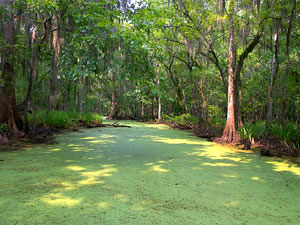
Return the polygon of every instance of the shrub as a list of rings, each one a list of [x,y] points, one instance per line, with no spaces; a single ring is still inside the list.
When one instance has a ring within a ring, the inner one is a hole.
[[[261,139],[264,135],[269,134],[269,135],[278,139],[284,142],[285,144],[294,148],[299,148],[300,146],[300,127],[298,126],[294,123],[289,122],[285,125],[287,126],[281,126],[283,125],[277,123],[273,123],[270,128],[269,131],[265,128],[265,121],[260,121],[254,124],[246,122],[243,127],[239,129],[239,133],[243,141],[247,138],[250,140],[253,138],[257,139]]]
[[[267,130],[265,127],[265,121],[259,121],[254,124],[250,123],[249,125],[252,133],[252,136],[256,139],[261,139],[265,134],[266,136]]]
[[[6,123],[2,123],[1,125],[0,123],[0,131],[4,133],[7,133],[9,130],[9,128],[7,124]]]
[[[210,117],[210,125],[215,128],[222,129],[224,129],[226,121],[226,119],[216,117],[212,117],[211,119]]]
[[[59,128],[65,128],[69,127],[75,123],[75,124],[79,122],[79,120],[83,120],[90,124],[93,122],[100,123],[102,122],[102,116],[98,114],[94,113],[81,113],[65,111],[50,111],[47,116],[46,111],[42,110],[37,112],[36,117],[36,124],[42,126],[51,126]],[[29,117],[29,122],[32,123],[33,121],[33,117],[31,114]]]
[[[183,114],[178,116],[174,116],[174,117],[163,114],[162,117],[163,121],[173,124],[186,127],[192,127],[192,126],[197,124],[199,119],[189,114]]]
[[[285,127],[279,124],[272,124],[272,125],[270,129],[270,135],[271,135],[277,138],[282,141],[286,144],[291,146],[294,148],[300,148],[300,127],[295,124],[296,123],[288,122]]]
[[[253,136],[250,126],[247,126],[245,123],[244,126],[238,130],[240,136],[243,142],[244,141],[247,139],[251,141]]]
[[[79,114],[81,120],[83,120],[87,121],[88,124],[91,124],[93,122],[98,123],[102,123],[102,115],[101,115],[94,113],[81,113],[83,114]]]
[[[71,125],[71,119],[66,112],[60,111],[50,111],[47,116],[46,111],[42,110],[40,111],[38,111],[36,115],[36,124],[42,126],[51,126],[59,128],[65,128]],[[33,116],[30,115],[29,118],[29,122],[32,123],[33,121]]]
[[[242,140],[245,140],[246,138],[250,140],[252,140],[252,138],[256,139],[260,139],[261,137],[267,133],[267,131],[265,127],[265,123],[264,121],[260,121],[256,123],[255,124],[247,122],[245,123],[243,127],[238,130],[238,131],[240,135]]]

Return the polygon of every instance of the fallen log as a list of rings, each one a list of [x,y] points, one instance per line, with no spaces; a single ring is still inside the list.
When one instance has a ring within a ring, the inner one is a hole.
[[[120,127],[131,128],[131,126],[123,125],[120,124],[119,121],[117,121],[112,124],[103,124],[103,127]]]

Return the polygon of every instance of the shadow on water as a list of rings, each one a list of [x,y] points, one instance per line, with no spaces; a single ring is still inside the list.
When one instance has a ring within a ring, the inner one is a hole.
[[[163,126],[149,125],[131,123],[132,128],[114,128],[85,130],[85,133],[70,133],[57,136],[60,144],[31,149],[17,154],[6,152],[0,153],[0,174],[0,224],[193,224],[300,224],[300,197],[299,193],[300,169],[296,165],[272,158],[265,158],[249,153],[243,153],[194,137],[185,132],[167,129]]]

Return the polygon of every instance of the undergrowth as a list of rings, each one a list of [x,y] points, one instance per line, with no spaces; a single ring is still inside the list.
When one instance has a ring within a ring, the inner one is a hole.
[[[189,114],[183,114],[179,116],[170,115],[163,114],[162,117],[163,121],[167,123],[182,127],[190,128],[198,124],[198,118],[195,117]]]
[[[287,122],[285,126],[282,125],[274,121],[270,128],[268,130],[266,127],[265,121],[259,121],[255,123],[245,122],[243,127],[238,130],[238,131],[243,142],[245,139],[254,140],[259,140],[266,136],[277,139],[291,148],[295,149],[300,148],[300,126],[295,123],[291,122]],[[163,121],[172,125],[189,128],[199,127],[199,119],[189,114],[183,114],[179,116],[169,115],[163,114],[162,117]],[[221,118],[211,117],[205,127],[207,127],[212,130],[215,129],[222,131],[224,128],[226,121],[226,119]]]
[[[9,130],[9,128],[7,124],[5,123],[1,123],[0,126],[0,131],[4,133],[7,133]]]
[[[102,123],[102,115],[94,113],[82,113],[66,111],[50,111],[47,116],[47,114],[45,110],[41,110],[36,113],[36,117],[35,120],[33,115],[29,115],[29,123],[47,127],[66,128],[77,124],[81,121],[85,121],[87,124],[91,124],[92,122],[97,123]]]
[[[239,133],[242,140],[248,139],[251,140],[254,138],[255,140],[259,140],[260,139],[265,135],[267,134],[267,130],[265,127],[265,121],[261,121],[254,123],[246,122],[243,127],[238,130]]]
[[[290,122],[287,122],[285,126],[283,126],[280,124],[272,124],[271,128],[270,129],[270,135],[275,137],[282,141],[287,145],[292,147],[293,148],[300,148],[300,126],[298,126],[294,123]]]
[[[277,123],[273,123],[268,131],[265,126],[265,121],[259,121],[254,124],[252,123],[246,122],[243,127],[239,129],[239,133],[243,141],[247,138],[250,140],[254,139],[257,140],[261,139],[264,136],[269,136],[277,139],[283,142],[284,143],[289,147],[291,147],[295,149],[300,147],[300,127],[296,124],[291,122],[287,122],[285,126],[280,125],[282,124]]]

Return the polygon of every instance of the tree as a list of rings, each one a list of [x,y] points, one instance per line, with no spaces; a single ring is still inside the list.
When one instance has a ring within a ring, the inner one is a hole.
[[[222,142],[229,143],[239,142],[240,140],[238,133],[238,117],[235,105],[236,103],[235,97],[236,98],[237,97],[235,93],[236,93],[237,83],[233,80],[235,79],[234,74],[234,21],[233,23],[234,16],[234,12],[235,2],[236,1],[232,0],[230,1],[229,24],[229,30],[228,53],[228,57],[229,55],[228,62],[229,62],[228,67],[228,89],[227,112],[227,118],[225,126],[222,137],[221,138]]]
[[[14,42],[15,44],[14,35],[14,15],[12,9],[15,1],[5,0],[1,0],[2,12],[5,12],[1,22],[2,26],[1,28],[2,32],[2,37],[4,42],[4,46],[1,51],[1,69],[0,100],[0,123],[7,123],[8,126],[12,128],[12,129],[16,135],[20,135],[23,128],[23,121],[18,112],[17,109],[15,93],[14,82],[15,59],[14,58]]]

